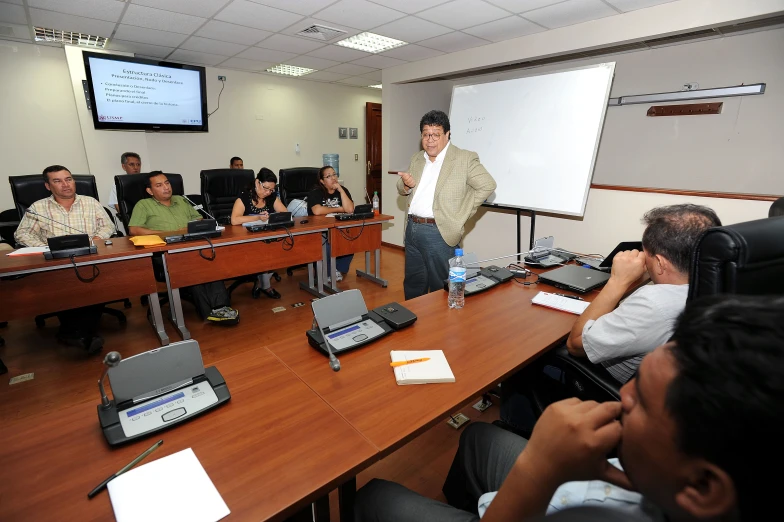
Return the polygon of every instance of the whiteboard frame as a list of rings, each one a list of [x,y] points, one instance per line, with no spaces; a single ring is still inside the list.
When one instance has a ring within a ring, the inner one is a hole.
[[[586,182],[580,211],[576,213],[567,212],[545,208],[533,207],[522,207],[505,204],[498,204],[485,202],[481,205],[490,208],[543,212],[550,214],[583,217],[585,212],[589,190],[592,183],[596,161],[606,118],[612,86],[615,78],[615,72],[616,62],[604,62],[599,64],[588,65],[544,73],[521,76],[516,78],[500,79],[489,79],[483,82],[464,83],[453,85],[449,108],[450,130],[452,118],[452,104],[454,99],[455,89],[479,85],[517,80],[521,79],[575,71],[596,68],[609,68],[610,72],[605,93],[605,102],[602,107],[602,112],[595,142],[593,154],[590,166],[590,175]],[[450,144],[451,142],[451,131],[450,133]]]

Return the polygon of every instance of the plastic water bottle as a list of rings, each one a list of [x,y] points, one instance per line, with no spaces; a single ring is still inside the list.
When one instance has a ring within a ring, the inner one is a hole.
[[[374,215],[377,216],[380,214],[380,203],[377,191],[374,191],[374,195],[372,199],[372,206]]]
[[[466,268],[463,261],[463,250],[460,248],[455,248],[455,257],[449,260],[449,289],[448,304],[449,308],[456,309],[464,308],[464,290],[466,278]]]

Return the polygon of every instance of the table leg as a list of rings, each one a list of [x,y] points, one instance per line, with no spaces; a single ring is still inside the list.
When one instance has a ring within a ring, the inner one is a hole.
[[[380,277],[380,249],[376,249],[374,252],[375,256],[375,269],[373,274],[369,273],[370,257],[370,252],[366,252],[366,270],[364,271],[357,270],[356,272],[358,277],[364,278],[376,283],[385,288],[388,286],[388,281]]]
[[[312,512],[312,518],[313,522],[329,522],[330,520],[329,498],[328,494],[316,500],[311,506]]]
[[[174,300],[173,296],[173,292],[169,277],[167,262],[167,256],[164,254],[162,257],[163,262],[164,274],[165,281],[167,288],[168,299],[169,305],[169,317],[172,323],[176,325],[176,313],[175,308],[173,304]]]
[[[159,300],[157,292],[149,294],[148,299],[151,312],[151,317],[152,325],[155,330],[160,342],[162,346],[168,345],[170,341],[168,336],[165,331]]]
[[[307,270],[308,268],[308,283],[300,282],[300,288],[319,298],[324,297],[327,295],[324,291],[323,286],[322,270],[323,270],[321,261],[317,261],[316,266],[315,277],[314,274],[313,263],[308,263]]]
[[[331,264],[330,262],[329,278],[329,282],[324,288],[325,291],[332,294],[341,292],[337,285],[336,276],[336,259],[334,256],[330,258]]]
[[[354,503],[356,492],[356,478],[354,476],[338,488],[340,518],[341,522],[349,522],[354,520]]]
[[[187,340],[191,338],[189,330],[185,327],[180,293],[179,288],[171,290],[172,300],[170,303],[170,307],[174,309],[174,314],[176,318],[175,325],[183,340]]]

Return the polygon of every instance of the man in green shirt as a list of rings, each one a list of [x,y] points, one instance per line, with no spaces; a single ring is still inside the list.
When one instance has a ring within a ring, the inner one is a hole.
[[[151,197],[140,201],[134,206],[129,225],[129,232],[132,236],[157,234],[161,232],[173,232],[185,229],[189,221],[202,219],[201,215],[181,196],[172,195],[171,185],[166,175],[158,170],[148,174],[146,190]],[[219,325],[232,325],[239,323],[239,312],[230,307],[230,296],[222,280],[214,282],[187,287],[202,318]]]

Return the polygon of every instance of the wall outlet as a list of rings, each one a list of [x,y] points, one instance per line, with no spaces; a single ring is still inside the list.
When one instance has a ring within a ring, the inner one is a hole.
[[[226,81],[226,76],[219,75],[218,78],[219,81]]]
[[[357,161],[358,161],[358,154],[355,154],[354,156],[354,160]]]

